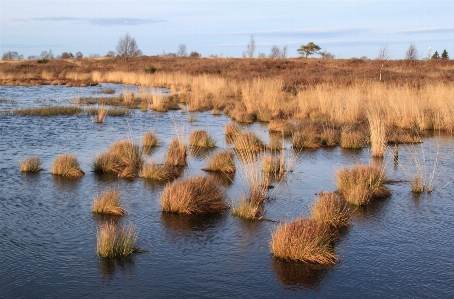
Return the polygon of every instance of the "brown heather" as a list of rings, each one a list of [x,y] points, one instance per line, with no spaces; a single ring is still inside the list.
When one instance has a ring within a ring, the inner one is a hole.
[[[300,218],[292,222],[280,224],[272,234],[272,238],[270,244],[271,251],[273,255],[279,258],[289,260],[295,260],[305,262],[327,265],[333,265],[337,259],[332,244],[332,237],[328,227],[318,224],[316,220]]]
[[[188,214],[192,215],[197,214],[203,214],[219,212],[227,208],[224,202],[224,191],[218,187],[213,178],[200,175],[198,176],[176,181],[170,184],[167,184],[160,196],[160,204],[163,212],[167,212]]]
[[[76,155],[64,154],[60,154],[62,155],[58,155],[52,167],[51,172],[54,175],[64,176],[68,177],[72,177],[76,178],[84,176],[85,173],[80,169],[80,166]]]

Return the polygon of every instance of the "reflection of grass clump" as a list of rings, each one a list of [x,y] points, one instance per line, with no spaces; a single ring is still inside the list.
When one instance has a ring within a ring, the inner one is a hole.
[[[382,185],[385,183],[384,169],[371,165],[369,166],[361,164],[354,166],[350,169],[342,169],[337,171],[336,184],[340,193],[341,193],[347,202],[357,205],[365,205],[369,204],[371,200],[390,196],[390,192],[388,188]]]
[[[135,226],[131,225],[124,227],[118,227],[112,223],[104,223],[98,228],[97,233],[97,251],[98,255],[104,258],[114,258],[127,256],[132,254],[135,250],[135,245],[137,238],[137,231]]]
[[[226,150],[218,153],[208,159],[206,168],[202,168],[204,169],[202,170],[215,172],[230,173],[234,173],[236,170],[236,168],[232,153]]]
[[[122,216],[125,214],[125,210],[121,207],[120,198],[120,193],[118,189],[110,188],[106,188],[101,194],[97,195],[93,198],[93,207],[92,211],[95,213],[113,215],[118,216]]]
[[[198,176],[189,178],[184,180],[180,180],[166,186],[160,196],[160,202],[162,211],[167,212],[190,214],[203,214],[215,212],[219,212],[227,208],[223,200],[224,196],[224,192],[220,189],[212,178],[200,175]]]
[[[36,157],[30,157],[19,161],[19,165],[22,172],[37,172],[41,170],[42,170],[41,165],[42,162],[40,158],[35,156]]]
[[[272,234],[272,238],[270,243],[271,251],[276,257],[288,260],[296,260],[327,265],[333,265],[337,259],[332,244],[332,238],[328,227],[319,225],[315,220],[301,218],[292,222],[280,224]]]
[[[71,177],[81,177],[85,174],[84,173],[80,168],[79,161],[78,163],[77,158],[75,155],[64,154],[57,156],[57,157],[52,167],[51,172],[52,174],[57,175]]]
[[[191,147],[212,148],[216,146],[214,141],[212,137],[210,137],[206,131],[198,129],[200,130],[198,130],[193,131],[190,135],[189,140],[189,144]]]

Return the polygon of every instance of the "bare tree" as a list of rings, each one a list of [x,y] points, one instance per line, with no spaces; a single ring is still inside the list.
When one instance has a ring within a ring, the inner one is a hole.
[[[75,58],[83,58],[83,53],[79,51],[75,54]]]
[[[2,60],[20,60],[24,59],[23,54],[19,55],[18,52],[14,51],[9,51],[2,54]]]
[[[320,53],[320,54],[323,60],[324,59],[334,59],[335,57],[335,55],[330,52],[329,52],[325,49],[321,52]]]
[[[270,54],[269,57],[272,58],[280,58],[281,56],[281,51],[277,45],[273,45],[271,48]]]
[[[253,58],[255,53],[256,48],[256,44],[253,35],[251,35],[250,40],[247,46],[247,49],[245,55],[246,56],[249,58]]]
[[[286,57],[287,59],[288,51],[288,47],[287,45],[283,47],[280,54],[281,58],[285,59]]]
[[[377,60],[383,61],[391,59],[390,58],[390,53],[388,47],[388,45],[385,45],[381,48],[380,49],[377,58]]]
[[[115,52],[113,51],[108,51],[106,55],[106,57],[115,57]]]
[[[195,51],[192,51],[189,56],[190,57],[194,58],[198,58],[202,56],[201,54]]]
[[[54,59],[54,56],[52,51],[51,49],[48,51],[42,51],[40,55],[40,58],[43,59]]]
[[[410,44],[409,48],[407,50],[405,55],[405,59],[410,61],[417,60],[418,58],[418,53],[415,45],[414,44]]]
[[[180,44],[178,47],[178,49],[176,55],[180,57],[186,57],[188,56],[187,52],[187,48],[185,44]]]
[[[138,56],[140,50],[138,49],[138,45],[135,39],[128,33],[121,37],[120,38],[116,47],[116,52],[117,50],[118,55],[124,57],[125,61],[131,56]]]

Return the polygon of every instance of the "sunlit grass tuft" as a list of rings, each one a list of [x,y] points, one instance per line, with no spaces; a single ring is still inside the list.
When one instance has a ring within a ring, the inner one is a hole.
[[[34,157],[30,157],[19,161],[19,165],[22,172],[37,172],[41,170],[42,170],[41,165],[42,162],[40,158],[35,156]]]
[[[236,170],[236,168],[232,153],[226,150],[225,150],[215,154],[214,156],[210,157],[207,161],[207,167],[203,168],[203,170],[208,171],[216,172],[229,173],[234,173]]]
[[[92,207],[92,212],[100,214],[105,214],[119,216],[124,216],[126,212],[121,206],[120,193],[118,188],[113,188],[107,187],[99,194],[94,197]]]
[[[118,226],[113,223],[104,223],[99,226],[97,230],[97,251],[98,255],[104,258],[115,258],[124,257],[132,254],[136,250],[135,246],[137,238],[137,230],[135,226],[131,225],[124,227]]]
[[[331,228],[336,229],[341,229],[350,226],[350,214],[348,209],[345,204],[339,196],[335,193],[325,193],[323,192],[318,195],[318,201],[312,206],[311,211],[311,217],[321,225],[326,225]]]
[[[58,155],[52,167],[51,172],[52,174],[61,176],[72,177],[81,177],[85,174],[80,168],[79,161],[78,163],[76,155],[64,154],[60,154],[62,155]]]

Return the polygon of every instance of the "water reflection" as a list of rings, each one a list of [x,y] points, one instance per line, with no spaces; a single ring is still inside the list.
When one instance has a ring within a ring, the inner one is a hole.
[[[191,215],[171,213],[161,213],[161,222],[167,230],[176,231],[197,231],[202,232],[207,230],[212,229],[219,225],[223,218],[225,217],[223,213],[216,213],[204,215]]]
[[[273,269],[276,273],[279,280],[283,285],[283,288],[293,287],[302,288],[308,288],[318,290],[321,283],[328,272],[329,268],[322,266],[313,264],[309,264],[300,262],[288,261],[276,258],[273,257],[271,261]]]
[[[135,271],[135,265],[133,257],[127,257],[123,258],[114,259],[108,258],[98,258],[98,269],[100,274],[103,279],[112,279],[117,271],[120,270],[121,273],[125,275],[132,275]]]
[[[213,178],[216,183],[222,186],[227,187],[231,186],[233,184],[235,177],[235,173],[226,173],[212,172],[208,172],[208,176]]]

